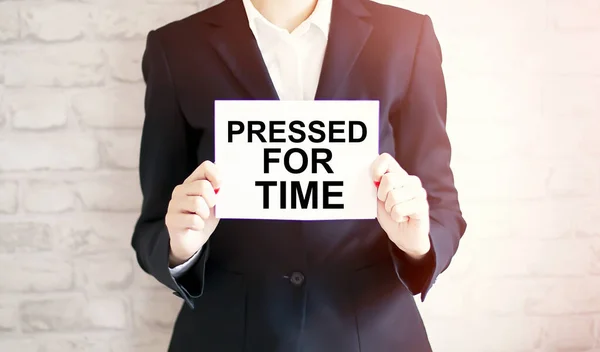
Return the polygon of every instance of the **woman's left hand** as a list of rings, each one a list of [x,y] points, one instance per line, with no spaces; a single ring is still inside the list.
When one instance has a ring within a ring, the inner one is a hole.
[[[418,177],[408,174],[390,154],[384,153],[377,157],[371,168],[371,175],[377,189],[378,206],[377,217],[379,223],[390,239],[399,248],[412,258],[417,260],[422,258],[429,252],[431,245],[429,238],[430,225],[429,212],[429,206],[427,198],[427,193]]]

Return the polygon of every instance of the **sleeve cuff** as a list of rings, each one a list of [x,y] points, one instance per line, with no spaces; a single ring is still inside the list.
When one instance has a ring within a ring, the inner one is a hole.
[[[203,246],[201,249],[197,251],[194,255],[185,262],[172,268],[168,268],[172,276],[176,279],[180,277],[190,269],[198,260],[204,248]]]
[[[157,280],[172,290],[173,294],[181,298],[193,309],[194,305],[193,299],[198,298],[203,294],[205,279],[205,268],[208,257],[209,249],[209,242],[207,242],[199,252],[196,261],[190,264],[186,271],[181,271],[177,278],[173,275],[169,266],[169,254],[170,250],[168,230],[164,226],[156,241],[151,256],[150,269],[150,273],[157,278]]]
[[[435,258],[436,254],[432,244],[430,251],[420,261],[415,261],[408,257],[408,255],[401,250],[390,240],[388,240],[389,248],[397,277],[408,290],[414,295],[421,294],[423,298],[426,293],[435,274],[436,260]]]
[[[429,291],[432,287],[439,275],[447,268],[456,249],[452,234],[442,225],[439,222],[432,220],[429,238],[431,242],[431,249],[424,261],[417,263],[413,262],[389,239],[390,251],[397,275],[400,280],[414,295],[421,294],[421,301],[424,301]]]

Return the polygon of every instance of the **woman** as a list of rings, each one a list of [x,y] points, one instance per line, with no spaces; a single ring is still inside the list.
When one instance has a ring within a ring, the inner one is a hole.
[[[431,351],[427,336],[412,295],[420,294],[423,300],[439,274],[448,267],[466,227],[459,206],[450,165],[450,144],[445,130],[446,94],[441,64],[441,51],[429,17],[364,0],[227,0],[220,4],[149,33],[142,64],[146,84],[145,117],[141,146],[140,177],[144,201],[132,240],[140,267],[185,300],[176,322],[169,351],[325,351]],[[222,175],[214,162],[214,101],[230,99],[353,100],[380,100],[380,156],[373,161],[371,172],[378,199],[377,220],[307,222],[215,219],[214,209]]]

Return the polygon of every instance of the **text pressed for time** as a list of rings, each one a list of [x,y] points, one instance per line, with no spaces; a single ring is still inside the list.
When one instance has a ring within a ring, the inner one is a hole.
[[[249,143],[257,142],[266,143],[303,143],[306,139],[312,143],[361,143],[367,136],[367,126],[361,121],[331,121],[325,122],[316,120],[308,123],[299,120],[287,121],[228,121],[228,143],[233,143],[234,138],[243,138]],[[333,202],[331,198],[342,196],[342,192],[331,189],[335,187],[343,187],[343,181],[309,181],[305,190],[299,181],[287,181],[261,180],[255,182],[255,186],[262,187],[263,195],[263,209],[269,209],[269,194],[271,186],[275,192],[279,191],[280,209],[287,209],[289,200],[289,209],[295,209],[299,206],[303,209],[311,208],[316,210],[319,206],[318,199],[322,199],[322,209],[344,209],[344,204]],[[317,174],[319,164],[328,174],[334,174],[333,170],[329,163],[333,157],[332,151],[327,148],[311,148],[308,152],[300,148],[291,148],[283,152],[281,148],[264,148],[263,157],[264,173],[268,175],[271,166],[282,162],[288,173],[295,174],[305,173],[310,168],[310,173]],[[292,158],[300,158],[300,165],[293,166]],[[321,189],[323,197],[318,197]]]

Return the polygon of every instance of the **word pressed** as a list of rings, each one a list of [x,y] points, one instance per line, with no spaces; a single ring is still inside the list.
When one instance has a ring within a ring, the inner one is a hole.
[[[288,142],[297,143],[302,143],[307,139],[313,143],[321,143],[325,142],[334,143],[359,143],[364,141],[367,135],[367,128],[364,122],[360,121],[345,121],[333,120],[326,123],[319,120],[315,120],[308,123],[308,127],[302,120],[294,120],[290,122],[278,120],[266,122],[258,120],[252,120],[245,123],[242,121],[228,121],[228,142],[231,143],[235,135],[241,135],[246,134],[248,143],[254,143],[254,135],[261,143],[284,143]],[[309,135],[304,129],[308,129]],[[285,135],[287,131],[289,134]]]

